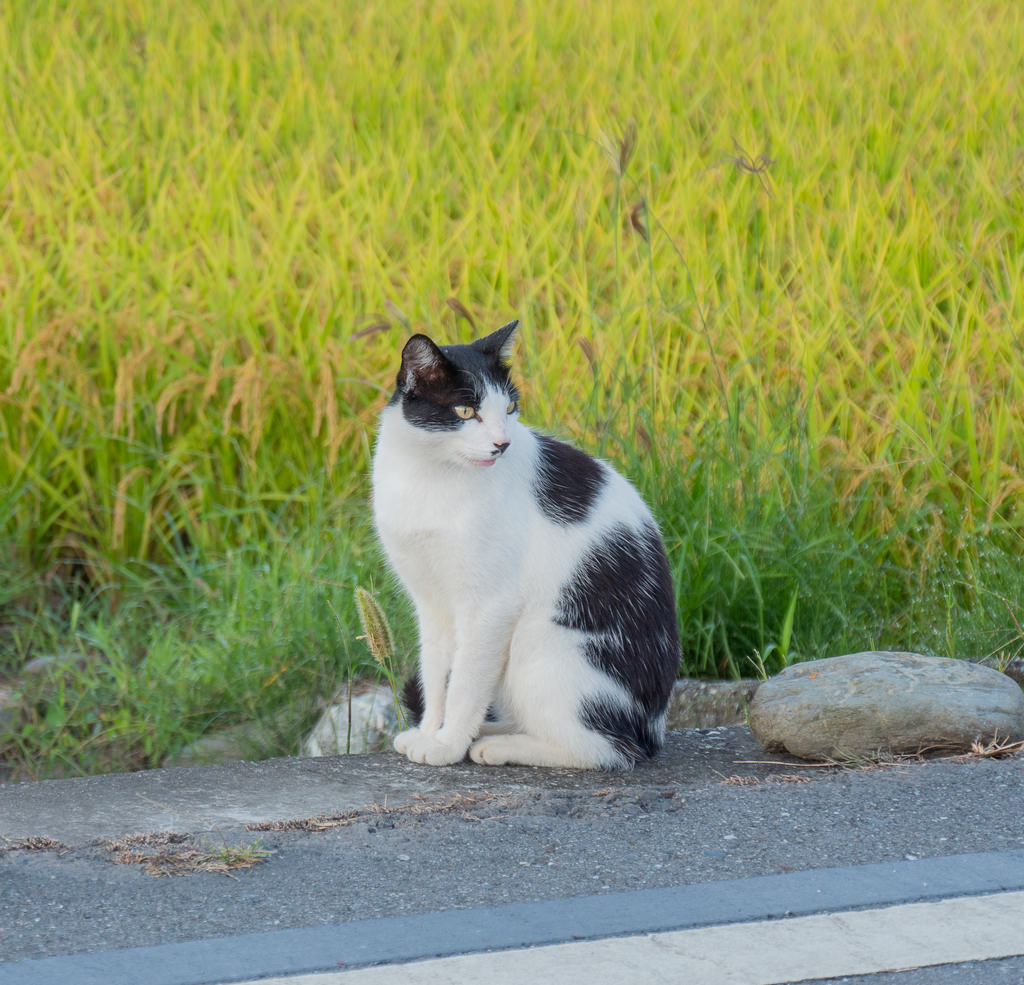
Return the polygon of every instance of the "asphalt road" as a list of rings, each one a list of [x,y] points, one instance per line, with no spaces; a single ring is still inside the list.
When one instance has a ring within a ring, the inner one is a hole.
[[[744,727],[674,733],[657,762],[627,774],[462,766],[438,769],[415,766],[391,754],[317,760],[283,760],[0,787],[0,983],[86,982],[82,955],[135,954],[142,963],[167,947],[238,950],[236,965],[213,972],[162,959],[148,979],[129,961],[126,981],[185,982],[241,980],[266,941],[286,942],[291,931],[302,954],[294,970],[327,970],[315,958],[317,940],[346,928],[353,936],[348,967],[410,957],[387,950],[425,925],[428,941],[415,956],[444,952],[488,913],[503,927],[514,914],[561,914],[563,939],[602,935],[592,922],[600,912],[609,936],[655,930],[659,912],[674,926],[771,917],[1006,890],[1024,871],[1024,759],[971,759],[897,763],[865,769],[818,768],[763,753]],[[877,985],[1024,982],[1024,958],[1010,958],[872,976]],[[44,960],[76,955],[76,978]],[[245,849],[255,864],[216,872],[219,863],[246,861]],[[870,874],[871,892],[849,895]],[[518,946],[497,937],[483,947]],[[268,965],[260,974],[283,974]]]

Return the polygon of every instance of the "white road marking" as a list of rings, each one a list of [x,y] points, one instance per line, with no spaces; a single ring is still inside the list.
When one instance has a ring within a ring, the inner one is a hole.
[[[260,980],[259,985],[477,985],[534,985],[539,981],[553,981],[565,985],[620,985],[631,980],[684,985],[768,985],[1024,955],[1024,891],[793,918],[733,924],[638,936],[574,942],[500,952],[471,954],[378,967]]]

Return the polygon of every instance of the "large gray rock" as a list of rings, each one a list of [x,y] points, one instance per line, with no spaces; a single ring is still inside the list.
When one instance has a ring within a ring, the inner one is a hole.
[[[811,760],[871,760],[887,755],[969,751],[974,741],[1024,740],[1024,693],[1014,681],[997,670],[964,661],[905,653],[871,651],[796,664],[759,685],[749,708],[749,725],[760,744],[768,751],[782,751]]]

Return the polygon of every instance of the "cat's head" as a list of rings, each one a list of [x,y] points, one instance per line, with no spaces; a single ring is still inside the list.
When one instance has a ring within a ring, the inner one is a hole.
[[[425,335],[415,335],[405,345],[392,404],[400,406],[405,422],[436,446],[437,454],[456,463],[482,468],[492,466],[509,448],[512,438],[512,426],[517,417],[519,392],[510,378],[507,358],[511,350],[518,321],[513,321],[491,334],[466,345],[438,345]]]

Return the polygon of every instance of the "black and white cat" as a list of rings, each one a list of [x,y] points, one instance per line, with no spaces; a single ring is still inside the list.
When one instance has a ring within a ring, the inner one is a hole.
[[[590,768],[630,767],[657,752],[662,745],[667,701],[678,670],[680,647],[669,567],[656,523],[635,488],[608,465],[568,445],[534,432],[518,421],[518,395],[506,361],[518,322],[467,345],[439,345],[419,334],[405,344],[396,391],[381,415],[373,465],[373,510],[379,536],[390,562],[413,600],[419,624],[421,717],[418,726],[398,734],[394,747],[413,761],[444,766],[470,757],[478,763]]]

